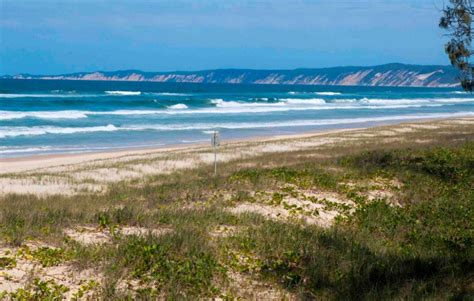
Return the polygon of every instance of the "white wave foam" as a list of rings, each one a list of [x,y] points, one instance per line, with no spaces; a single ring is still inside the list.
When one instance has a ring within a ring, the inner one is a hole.
[[[222,99],[212,99],[211,102],[213,105],[214,103],[217,108],[235,108],[256,107],[266,107],[283,106],[286,104],[282,102],[272,103],[248,102],[229,101],[225,101]]]
[[[166,124],[132,125],[124,127],[117,127],[113,125],[77,128],[69,127],[35,126],[37,127],[0,127],[0,138],[23,136],[35,136],[49,134],[66,134],[121,131],[144,131],[148,130],[159,131],[176,131],[193,130],[208,131],[216,129],[241,129],[264,128],[298,127],[311,126],[354,124],[375,122],[409,120],[439,118],[460,117],[474,116],[474,111],[470,112],[444,113],[436,113],[409,115],[401,115],[374,117],[354,118],[328,119],[306,120],[279,121],[275,122],[225,123],[171,124]]]
[[[116,115],[120,116],[135,115],[149,115],[162,114],[166,114],[167,110],[117,110],[115,111],[90,111],[85,114],[90,115]],[[172,112],[171,109],[170,112]]]
[[[129,130],[141,131],[145,130],[166,131],[199,130],[200,130],[204,133],[213,133],[209,130],[218,129],[241,129],[264,128],[297,127],[310,126],[333,125],[354,124],[372,122],[394,121],[405,120],[429,119],[434,118],[463,117],[474,116],[474,112],[459,112],[455,113],[436,113],[407,115],[400,115],[376,117],[330,119],[310,120],[279,121],[275,122],[262,122],[240,123],[217,123],[209,124],[205,123],[182,125],[184,124],[174,125],[133,125],[122,129]]]
[[[16,94],[4,93],[0,93],[0,98],[70,98],[91,97],[97,97],[102,95],[94,94],[73,94],[75,93],[58,94],[54,93],[50,94]]]
[[[317,105],[326,104],[325,99],[315,98],[310,99],[290,98],[283,98],[278,100],[280,102],[247,102],[229,101],[225,101],[222,99],[215,99],[211,100],[211,103],[216,105],[216,107],[221,108],[234,108],[257,107],[279,107],[289,105]]]
[[[50,119],[74,119],[87,118],[86,112],[80,111],[23,111],[25,112],[19,111],[0,111],[0,120],[7,120],[27,118]]]
[[[103,132],[109,132],[116,131],[119,129],[113,125],[110,124],[106,126],[80,127],[63,127],[45,126],[23,127],[0,127],[0,138],[12,137],[23,136],[35,136],[49,134],[69,134],[80,133]]]
[[[168,109],[175,109],[173,110],[179,109],[177,110],[183,109],[187,109],[188,107],[187,105],[183,104],[179,103],[181,104],[177,104],[169,106],[168,105]]]
[[[304,105],[308,104],[315,105],[315,104],[318,105],[326,104],[326,102],[324,99],[316,98],[309,99],[291,98],[284,98],[279,100],[283,101],[285,103],[289,104],[300,105]]]
[[[163,92],[159,93],[150,93],[154,95],[169,96],[188,96],[191,94],[182,93],[178,93],[166,92]]]
[[[0,120],[9,120],[25,118],[52,119],[78,119],[85,118],[96,115],[127,116],[140,115],[169,115],[186,114],[190,115],[195,114],[231,114],[254,113],[264,113],[281,112],[296,111],[339,110],[364,109],[398,109],[409,108],[432,107],[439,107],[450,104],[424,104],[402,105],[386,105],[382,106],[376,105],[367,105],[363,106],[355,105],[330,105],[324,106],[320,105],[306,106],[285,106],[285,103],[275,103],[274,105],[266,106],[253,106],[243,107],[239,106],[233,107],[224,107],[206,108],[190,110],[186,107],[177,105],[171,106],[164,110],[127,110],[105,111],[55,111],[33,112],[0,111]]]
[[[142,93],[139,91],[105,91],[106,94],[115,95],[124,95],[122,96],[131,95],[139,95]]]
[[[416,100],[404,99],[364,99],[360,100],[354,99],[338,99],[327,102],[320,98],[308,99],[288,98],[275,102],[266,103],[262,102],[249,102],[225,101],[221,99],[215,99],[211,101],[216,107],[211,107],[195,109],[189,109],[187,105],[180,103],[181,104],[170,105],[167,109],[147,110],[126,110],[104,111],[76,111],[72,110],[58,111],[0,111],[0,120],[9,120],[26,118],[49,119],[78,119],[85,118],[96,115],[114,115],[118,116],[139,115],[164,115],[187,114],[230,114],[253,113],[266,113],[279,112],[316,110],[335,110],[368,109],[372,110],[381,109],[396,109],[430,107],[439,107],[464,102],[472,102],[474,99],[465,99],[461,98],[453,99]]]
[[[314,94],[324,96],[331,96],[342,95],[342,93],[338,92],[329,92],[331,91],[323,92],[307,92],[301,91],[299,92],[295,91],[291,91],[286,93],[291,95],[302,94]]]
[[[474,98],[424,98],[406,99],[402,98],[396,99],[374,99],[364,98],[359,101],[362,103],[381,105],[405,104],[409,104],[430,103],[455,103],[474,102]]]
[[[331,96],[342,95],[342,93],[338,92],[315,92],[315,94],[323,96]]]
[[[368,105],[375,105],[388,108],[389,106],[400,105],[407,105],[411,106],[425,104],[434,104],[441,103],[445,104],[466,103],[474,102],[474,98],[417,98],[411,99],[407,98],[391,99],[369,98],[356,99],[354,98],[345,98],[329,100],[325,100],[321,98],[282,98],[277,102],[249,102],[229,101],[225,101],[222,99],[214,99],[210,102],[218,108],[236,108],[259,107],[305,106],[309,109],[316,109],[312,106],[330,105],[350,103],[359,105],[359,109],[368,108]],[[338,108],[332,107],[333,110]]]

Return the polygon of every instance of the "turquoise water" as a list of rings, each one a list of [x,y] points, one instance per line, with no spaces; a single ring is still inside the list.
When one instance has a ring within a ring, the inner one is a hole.
[[[382,124],[397,123],[410,120],[474,115],[474,96],[454,89],[416,88],[253,85],[223,85],[123,82],[0,80],[0,157],[6,157],[53,153],[71,153],[137,147],[159,146],[211,141],[209,131],[219,130],[223,140],[228,139],[270,135],[299,133],[310,130],[361,127]]]

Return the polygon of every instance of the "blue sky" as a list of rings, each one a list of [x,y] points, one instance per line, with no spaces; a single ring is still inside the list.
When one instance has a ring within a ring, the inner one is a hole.
[[[372,65],[393,62],[420,64],[449,64],[442,48],[446,38],[437,26],[443,1],[438,0],[275,0],[55,0],[0,0],[0,74],[32,73],[37,74],[51,74],[99,70],[139,69],[149,71],[193,70],[219,68],[285,69],[303,67],[323,67],[345,65]]]

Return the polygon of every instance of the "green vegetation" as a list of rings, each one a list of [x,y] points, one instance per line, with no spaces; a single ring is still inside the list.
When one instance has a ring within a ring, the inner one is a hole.
[[[30,253],[34,260],[38,261],[43,267],[47,267],[59,265],[62,262],[67,259],[67,255],[65,253],[63,249],[55,249],[47,247],[42,247],[35,250]]]
[[[251,252],[261,259],[259,270],[267,277],[274,279],[287,288],[297,290],[307,297],[332,297],[339,299],[421,298],[434,297],[460,299],[473,297],[474,257],[474,142],[454,148],[442,147],[425,150],[370,151],[354,156],[345,157],[340,160],[344,167],[355,169],[358,178],[383,173],[398,177],[404,184],[403,193],[409,196],[402,207],[392,206],[381,199],[364,203],[345,221],[324,232],[316,227],[302,227],[269,221],[257,228],[246,231],[230,239],[230,245],[244,253]]]
[[[445,51],[449,58],[452,65],[460,71],[460,78],[462,87],[467,91],[473,91],[474,87],[474,68],[470,59],[472,52],[472,23],[474,11],[472,0],[449,0],[449,4],[443,8],[443,15],[440,20],[439,26],[449,32],[450,39],[445,46]]]
[[[463,134],[447,135],[421,146],[406,142],[351,145],[333,145],[323,149],[274,154],[222,164],[220,178],[210,178],[211,167],[204,166],[196,169],[111,185],[106,193],[43,197],[11,195],[0,198],[0,233],[10,248],[21,246],[17,255],[7,254],[0,258],[0,271],[8,270],[29,256],[44,268],[67,264],[79,270],[93,269],[100,278],[85,282],[73,296],[80,299],[91,290],[104,299],[150,298],[189,299],[218,297],[232,299],[245,290],[252,292],[239,297],[245,299],[259,294],[258,282],[299,299],[362,300],[409,299],[439,299],[472,300],[474,293],[474,137],[473,131]],[[6,299],[21,300],[59,300],[69,291],[68,287],[54,282],[37,279],[23,289],[1,295]],[[259,205],[289,211],[291,216],[318,218],[329,212],[337,214],[333,224],[324,227],[299,220],[268,218],[256,213],[238,214],[228,209],[241,204]],[[64,230],[86,225],[98,232],[110,236],[110,241],[100,244],[84,245],[68,237]],[[123,226],[150,229],[146,234],[120,234]],[[31,240],[40,241],[52,246],[27,249],[25,244]],[[246,288],[243,280],[235,281],[236,274],[242,279],[251,279],[253,284]],[[339,202],[326,198],[328,194],[337,196],[344,201]],[[369,197],[375,191],[385,192],[382,197]],[[305,200],[297,204],[291,203],[292,199]]]
[[[0,298],[4,299],[17,300],[52,300],[52,301],[64,299],[64,294],[70,290],[66,286],[58,284],[52,280],[46,281],[42,281],[38,279],[34,279],[32,284],[24,288],[20,288],[13,292],[9,293],[4,292],[0,292]]]
[[[11,268],[15,266],[16,266],[16,262],[15,258],[11,257],[0,257],[0,269],[6,269]]]

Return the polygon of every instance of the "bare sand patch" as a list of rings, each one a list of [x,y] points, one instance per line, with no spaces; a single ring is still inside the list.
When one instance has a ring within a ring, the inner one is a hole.
[[[148,228],[132,226],[127,226],[112,228],[115,232],[113,233],[110,232],[111,229],[106,229],[98,227],[82,226],[72,229],[65,229],[64,232],[66,236],[75,241],[81,244],[86,245],[92,245],[99,244],[110,243],[114,234],[122,235],[127,236],[133,235],[138,236],[145,236],[149,235],[158,236],[163,235],[172,231],[171,227],[153,228]]]
[[[381,136],[394,136],[398,135],[398,133],[392,130],[382,130],[378,132]]]
[[[407,127],[398,127],[393,129],[392,131],[396,132],[397,133],[409,133],[414,131],[417,129],[415,129],[410,126],[405,126]]]
[[[173,231],[172,228],[168,227],[164,227],[157,229],[156,228],[152,229],[141,227],[131,227],[127,226],[129,227],[123,227],[118,229],[118,232],[122,235],[128,236],[132,235],[139,236],[148,236],[146,235],[160,236],[169,233]]]
[[[248,213],[246,212],[256,213],[272,219],[281,219],[286,220],[290,215],[288,211],[282,208],[265,205],[257,203],[244,203],[236,205],[238,206],[229,209],[230,212],[237,214]]]
[[[69,300],[81,290],[84,294],[84,298],[91,297],[94,293],[94,289],[99,286],[103,279],[102,275],[98,274],[96,270],[90,269],[80,270],[66,262],[50,266],[43,266],[30,255],[29,251],[37,249],[36,244],[29,244],[29,246],[17,248],[0,247],[0,257],[13,259],[14,264],[0,269],[0,292],[7,293],[15,292],[19,289],[30,289],[34,284],[35,279],[45,282],[53,281],[54,285],[61,285],[65,287],[64,297]]]
[[[17,178],[0,178],[0,194],[20,193],[23,194],[33,194],[39,196],[60,194],[65,195],[73,195],[79,193],[101,193],[105,188],[104,186],[90,183],[77,183],[61,178],[54,178],[50,177],[48,181],[44,179],[40,180],[33,178],[15,179]]]
[[[236,296],[240,299],[245,300],[298,300],[298,298],[293,294],[279,287],[278,285],[266,282],[260,281],[251,277],[251,276],[233,271],[229,271],[227,275],[230,281],[230,285],[227,289],[232,295]]]
[[[410,124],[410,127],[416,129],[433,130],[438,129],[443,126],[441,125],[422,124]]]
[[[474,118],[461,118],[457,119],[445,120],[444,123],[449,124],[466,125],[470,125],[474,124]]]
[[[75,241],[81,244],[88,245],[102,244],[110,242],[111,238],[109,234],[102,230],[98,228],[94,227],[82,226],[84,227],[78,227],[74,229],[65,229],[64,232],[66,236]]]
[[[270,219],[278,220],[286,222],[301,221],[307,224],[312,224],[324,227],[329,227],[333,222],[335,218],[340,213],[334,210],[323,210],[324,206],[305,201],[294,199],[289,199],[281,206],[275,206],[257,203],[241,203],[234,207],[227,209],[232,213],[236,214],[255,213]]]

